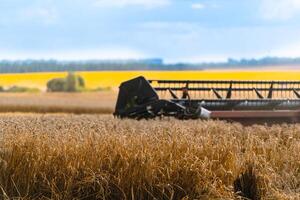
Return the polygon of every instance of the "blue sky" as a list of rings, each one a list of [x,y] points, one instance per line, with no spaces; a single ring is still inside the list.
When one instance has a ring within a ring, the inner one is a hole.
[[[229,57],[236,58],[246,58],[270,56],[279,56],[300,57],[300,0],[25,0],[0,0],[0,59],[24,59],[28,58],[41,59],[53,58],[62,60],[105,59],[115,59],[160,57],[169,62],[186,62],[219,61],[225,60]]]

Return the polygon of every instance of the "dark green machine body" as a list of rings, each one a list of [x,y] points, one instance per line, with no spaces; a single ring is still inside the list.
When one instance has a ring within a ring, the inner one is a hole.
[[[121,118],[128,118],[143,119],[154,118],[160,116],[171,116],[182,119],[186,119],[205,118],[210,113],[206,113],[204,109],[199,106],[195,106],[191,107],[184,105],[180,104],[180,102],[175,102],[170,100],[160,99],[156,92],[147,80],[143,77],[137,77],[137,78],[127,81],[121,84],[119,88],[119,93],[115,110],[114,115]]]
[[[118,98],[114,115],[121,118],[128,118],[143,119],[154,118],[160,116],[172,116],[181,119],[193,119],[204,118],[223,119],[247,121],[251,120],[255,122],[259,119],[267,119],[264,121],[289,121],[296,122],[300,121],[300,81],[225,81],[197,80],[190,81],[186,80],[147,80],[143,77],[138,77],[121,84]]]

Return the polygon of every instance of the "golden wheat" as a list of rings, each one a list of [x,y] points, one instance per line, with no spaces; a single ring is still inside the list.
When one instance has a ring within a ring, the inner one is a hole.
[[[1,114],[0,118],[1,136],[1,150],[0,175],[1,199],[15,198],[30,199],[202,199],[236,199],[239,192],[235,188],[241,188],[245,194],[249,191],[248,197],[255,199],[300,199],[300,125],[279,125],[270,127],[260,126],[244,127],[238,124],[229,124],[217,121],[180,121],[172,119],[141,121],[114,119],[110,116],[82,115],[65,115]]]
[[[20,112],[43,113],[72,113],[81,114],[85,113],[92,114],[108,114],[113,113],[117,93],[113,91],[103,91],[99,92],[77,93],[0,93],[0,113],[13,112]]]

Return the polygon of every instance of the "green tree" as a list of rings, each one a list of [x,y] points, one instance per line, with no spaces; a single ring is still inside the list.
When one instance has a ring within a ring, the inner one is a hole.
[[[57,79],[53,79],[49,81],[48,80],[47,87],[47,91],[50,92],[61,92],[65,91],[65,86],[66,82],[65,79],[61,78],[55,78]]]
[[[77,76],[79,87],[84,88],[85,88],[85,79],[84,81],[83,77],[79,76]]]
[[[66,78],[65,89],[66,92],[76,92],[78,90],[79,86],[78,81],[76,76],[73,72],[69,72]]]
[[[81,90],[85,88],[85,83],[84,79],[80,76],[77,76],[75,73],[69,72],[66,78],[58,78],[48,81],[47,86],[47,91],[50,92],[74,92],[83,91]]]

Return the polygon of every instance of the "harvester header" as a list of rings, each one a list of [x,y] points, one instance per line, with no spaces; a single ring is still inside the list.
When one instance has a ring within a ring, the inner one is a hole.
[[[300,81],[261,81],[217,80],[147,80],[143,77],[139,77],[121,84],[117,103],[116,107],[115,116],[133,118],[139,119],[144,118],[151,118],[159,116],[172,116],[183,119],[207,118],[231,120],[246,122],[256,121],[277,122],[297,122],[300,118],[299,109],[300,111]]]

